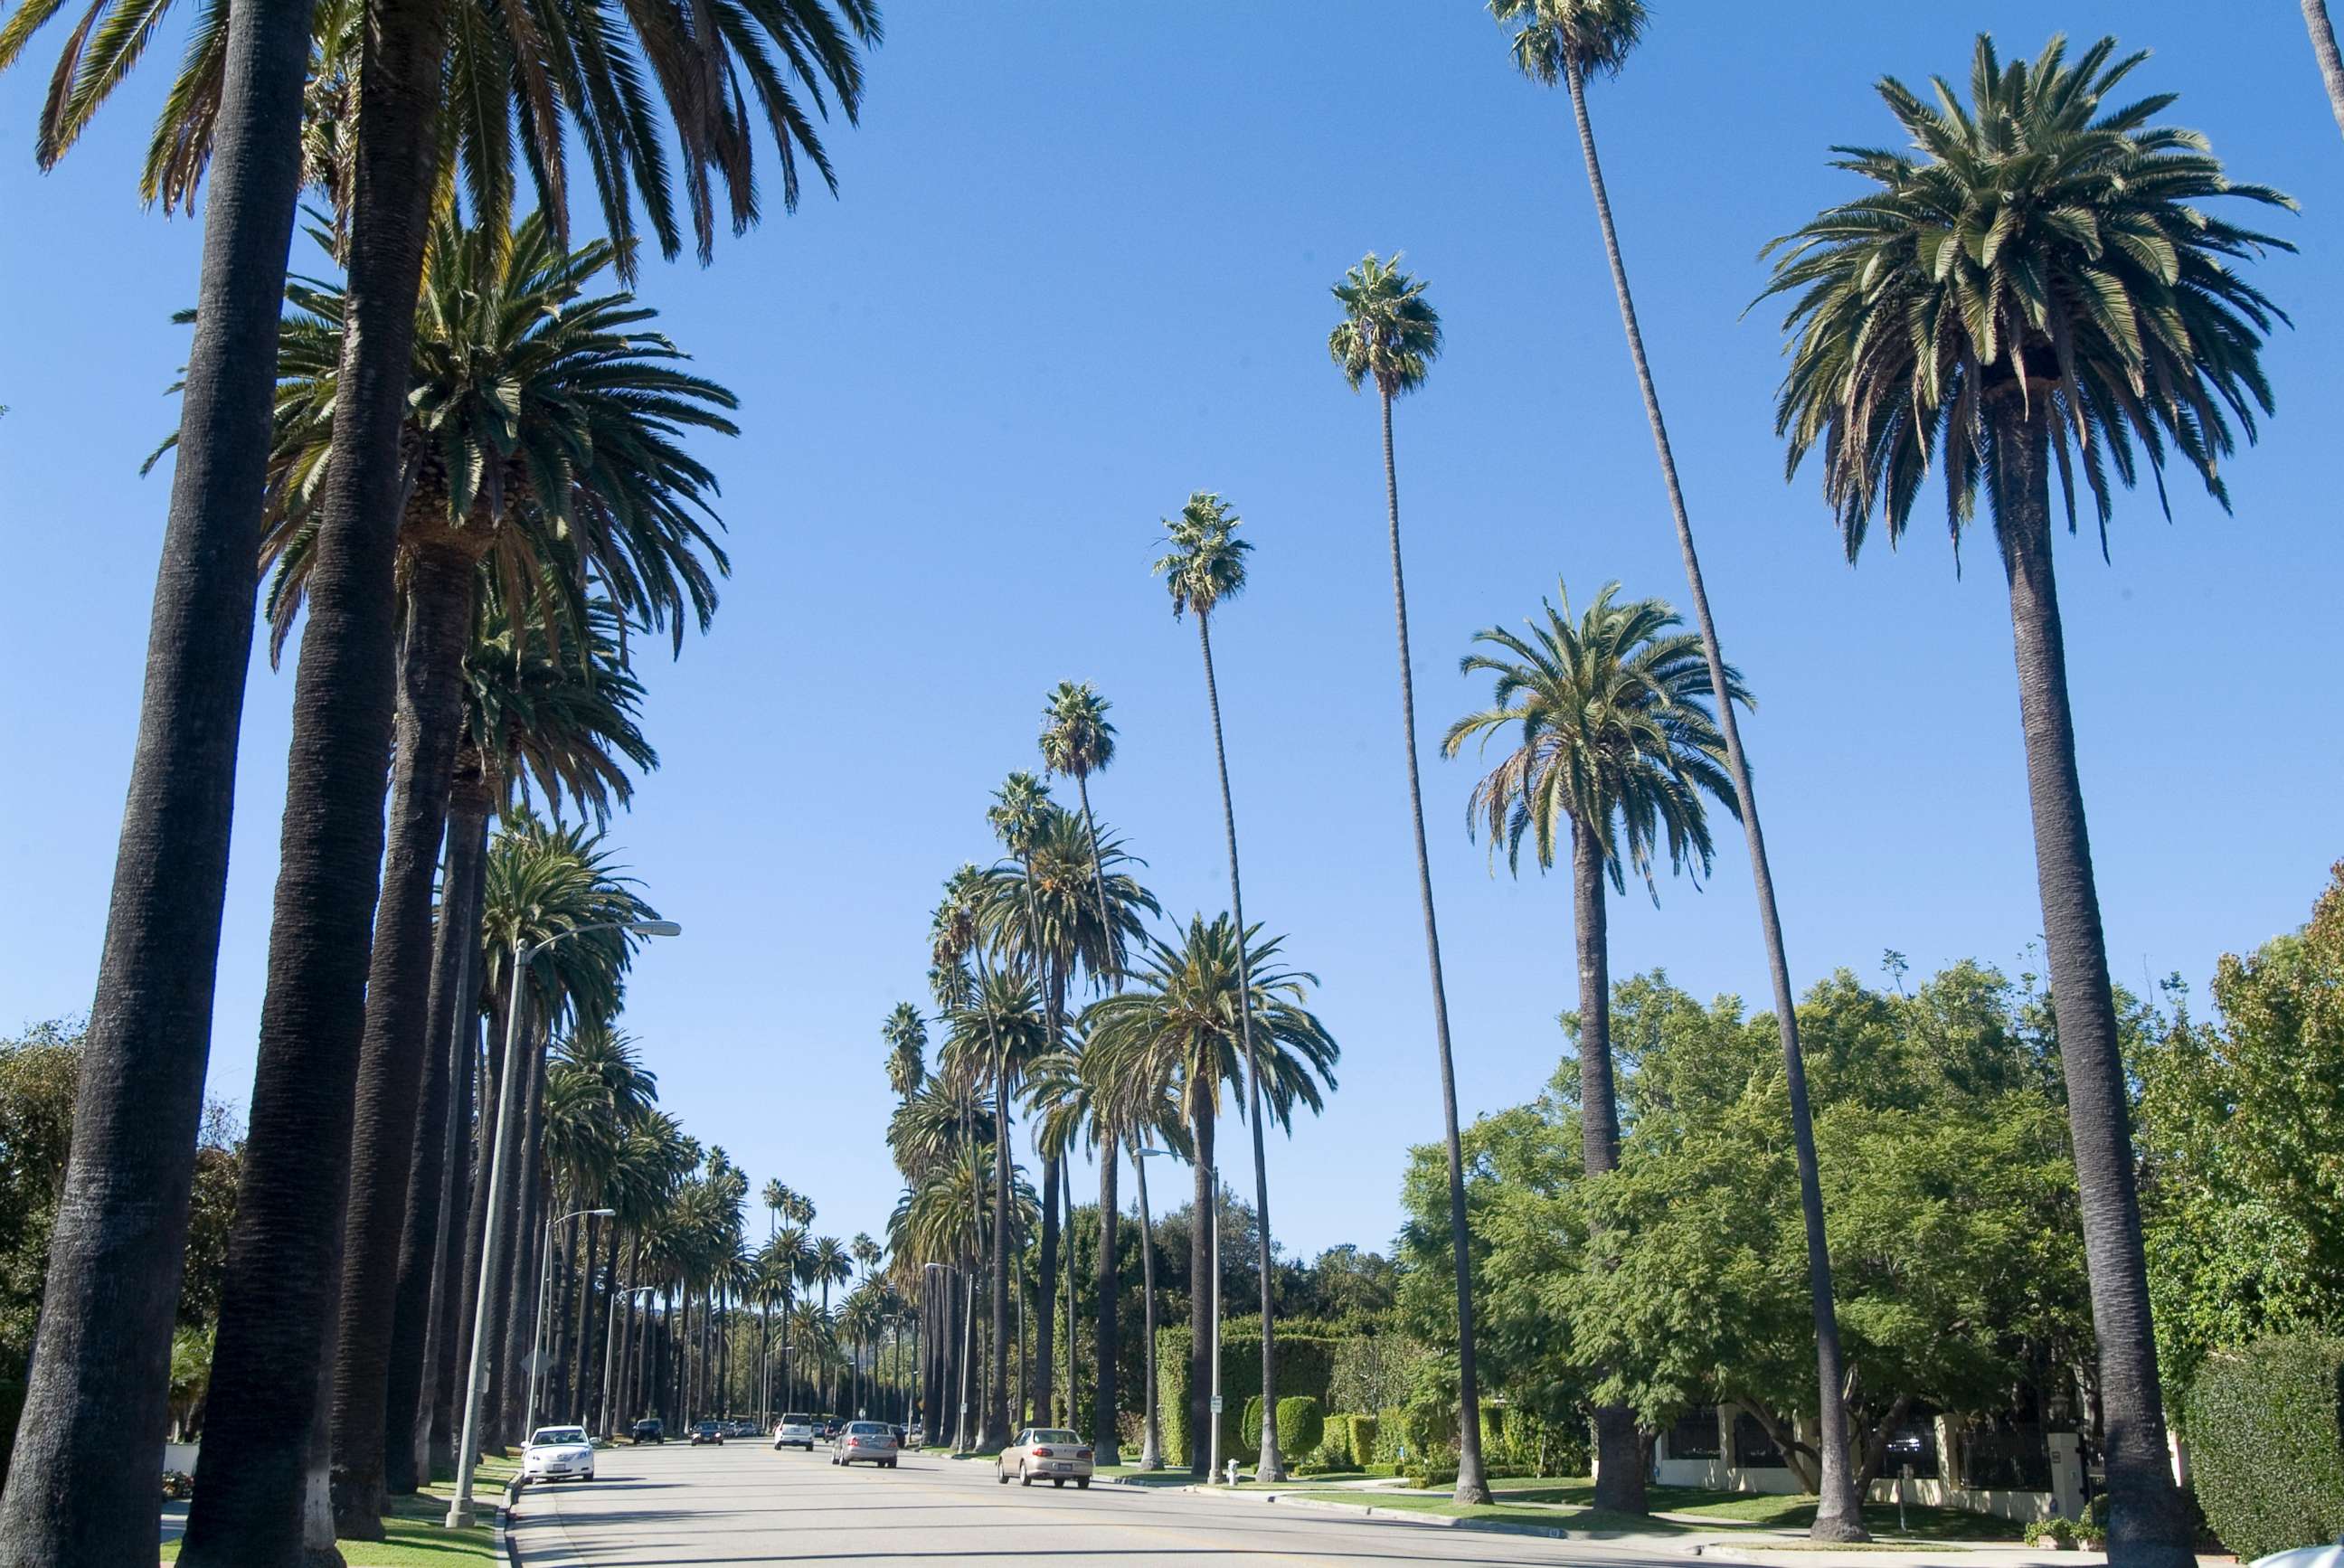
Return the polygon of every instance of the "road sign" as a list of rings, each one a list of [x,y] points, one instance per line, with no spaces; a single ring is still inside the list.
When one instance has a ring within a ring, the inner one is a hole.
[[[1223,1399],[1221,1395],[1216,1394],[1210,1398],[1210,1407],[1211,1412],[1217,1415],[1223,1411]]]

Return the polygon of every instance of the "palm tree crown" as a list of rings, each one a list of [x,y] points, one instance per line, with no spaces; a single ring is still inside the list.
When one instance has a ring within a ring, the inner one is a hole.
[[[1329,351],[1355,391],[1370,379],[1388,400],[1418,389],[1442,347],[1439,316],[1425,297],[1427,283],[1399,269],[1400,255],[1396,252],[1387,262],[1370,253],[1331,288],[1344,310],[1344,319],[1329,333]]]
[[[1105,716],[1112,704],[1099,695],[1089,683],[1061,682],[1047,696],[1040,745],[1046,766],[1053,773],[1083,780],[1106,767],[1114,757],[1116,728]]]
[[[1824,488],[1853,559],[1876,511],[1897,539],[1931,465],[1943,465],[1949,523],[1957,545],[1983,478],[2001,511],[2014,457],[2001,409],[2050,440],[2072,529],[2077,468],[2095,500],[2103,541],[2111,510],[2110,472],[2130,487],[2144,458],[2161,495],[2169,447],[2228,505],[2218,462],[2273,404],[2256,349],[2281,311],[2225,263],[2288,244],[2215,217],[2197,204],[2221,196],[2292,207],[2275,189],[2230,182],[2198,133],[2149,122],[2174,100],[2164,93],[2111,107],[2104,100],[2145,58],[2103,37],[2070,64],[2058,36],[2032,62],[2001,63],[1989,37],[1976,41],[1967,107],[1945,80],[1933,77],[1934,107],[1892,76],[1877,88],[1919,154],[1842,147],[1837,164],[1877,187],[1773,243],[1779,258],[1766,294],[1794,296],[1785,328],[1795,335],[1777,411],[1791,472],[1820,443]]]
[[[897,1004],[882,1024],[881,1036],[889,1049],[886,1067],[890,1088],[900,1099],[909,1097],[920,1088],[925,1078],[924,1052],[928,1038],[925,1024],[916,1007],[908,1002]]]
[[[1642,0],[1490,0],[1490,11],[1500,25],[1510,28],[1513,56],[1523,75],[1551,86],[1571,76],[1616,75],[1642,37],[1648,15]]]
[[[1710,866],[1713,849],[1701,797],[1705,794],[1738,814],[1721,737],[1707,703],[1713,693],[1700,638],[1676,630],[1681,619],[1658,599],[1620,602],[1617,582],[1607,584],[1576,621],[1563,584],[1526,633],[1493,627],[1475,633],[1475,641],[1503,652],[1470,653],[1460,663],[1462,673],[1495,675],[1493,703],[1452,723],[1441,744],[1446,756],[1519,725],[1519,746],[1475,786],[1468,804],[1468,821],[1486,824],[1493,860],[1501,843],[1513,866],[1527,836],[1541,870],[1554,865],[1559,825],[1576,824],[1594,834],[1614,889],[1624,890],[1624,872],[1632,867],[1652,888],[1655,851],[1663,849],[1672,866]],[[1751,703],[1736,675],[1729,670],[1736,701]]]
[[[1153,565],[1152,572],[1167,580],[1176,620],[1192,610],[1200,619],[1209,616],[1217,604],[1241,594],[1246,583],[1246,558],[1253,548],[1250,542],[1234,536],[1242,521],[1217,493],[1197,491],[1191,495],[1177,519],[1165,521],[1168,549]]]

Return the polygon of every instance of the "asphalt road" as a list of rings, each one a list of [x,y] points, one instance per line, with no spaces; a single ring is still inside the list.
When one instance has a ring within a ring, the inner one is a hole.
[[[990,1464],[907,1455],[895,1471],[833,1468],[824,1451],[776,1452],[760,1442],[713,1447],[615,1448],[599,1456],[597,1482],[532,1488],[523,1497],[516,1535],[526,1568],[722,1568],[794,1563],[843,1563],[870,1568],[946,1563],[1041,1564],[1041,1568],[1126,1568],[1167,1562],[1192,1568],[1280,1563],[1339,1564],[1348,1568],[1423,1563],[1467,1564],[1660,1563],[1672,1558],[1598,1544],[1382,1521],[1283,1504],[1096,1483],[1089,1490],[997,1486]]]

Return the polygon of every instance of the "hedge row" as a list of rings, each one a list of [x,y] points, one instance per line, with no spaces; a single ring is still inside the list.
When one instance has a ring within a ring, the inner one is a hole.
[[[1225,1331],[1222,1340],[1222,1455],[1248,1462],[1257,1457],[1259,1427],[1260,1343],[1259,1335]],[[1188,1463],[1189,1329],[1184,1324],[1159,1329],[1157,1339],[1158,1404],[1165,1459],[1169,1465]],[[1324,1411],[1334,1351],[1340,1341],[1313,1336],[1278,1334],[1278,1387],[1281,1409],[1290,1398],[1308,1397]],[[1248,1395],[1256,1401],[1250,1429],[1246,1418]],[[1299,1456],[1289,1449],[1289,1463]]]
[[[2183,1412],[2183,1430],[2189,1442],[2195,1493],[2210,1527],[2243,1563],[2278,1551],[2334,1542],[2344,1530],[2344,1340],[2305,1335],[2266,1340],[2243,1351],[2218,1355],[2207,1361],[2191,1383]]]

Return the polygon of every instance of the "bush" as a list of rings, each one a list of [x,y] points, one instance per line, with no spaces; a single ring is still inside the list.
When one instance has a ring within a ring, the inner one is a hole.
[[[2209,1357],[2187,1391],[2182,1424],[2190,1447],[2197,1499],[2219,1540],[2244,1563],[2286,1549],[2333,1542],[2344,1529],[2344,1340],[2305,1335],[2268,1339],[2243,1351]]]
[[[1401,1449],[1407,1445],[1406,1412],[1399,1407],[1387,1407],[1375,1417],[1376,1433],[1373,1448],[1375,1463],[1397,1467],[1402,1460]]]
[[[2029,1547],[2065,1550],[2074,1547],[2077,1540],[2077,1530],[2073,1522],[2062,1517],[2053,1517],[2030,1521],[2023,1527],[2022,1537],[2024,1543]]]
[[[1348,1442],[1351,1466],[1366,1470],[1380,1462],[1378,1452],[1379,1421],[1376,1416],[1363,1414],[1354,1414],[1335,1418],[1347,1426],[1349,1433]]]
[[[1351,1426],[1349,1419],[1340,1414],[1324,1420],[1321,1442],[1308,1457],[1307,1463],[1310,1470],[1321,1472],[1346,1471],[1356,1468],[1359,1462],[1354,1456],[1351,1445]]]
[[[1402,1472],[1411,1486],[1420,1489],[1434,1489],[1454,1486],[1459,1473],[1459,1463],[1454,1453],[1440,1450],[1428,1459],[1412,1454]]]
[[[1248,1391],[1257,1401],[1259,1394],[1260,1335],[1225,1330],[1222,1340],[1222,1452],[1249,1462],[1258,1456],[1259,1413],[1257,1406],[1248,1421],[1245,1410]],[[1157,1345],[1159,1416],[1167,1463],[1187,1464],[1190,1330],[1183,1324],[1159,1329]],[[1278,1389],[1280,1397],[1309,1396],[1324,1405],[1337,1341],[1314,1336],[1280,1333],[1277,1336]]]
[[[1312,1453],[1319,1448],[1325,1433],[1325,1423],[1320,1404],[1317,1399],[1305,1395],[1281,1398],[1278,1403],[1276,1417],[1277,1436],[1281,1453],[1291,1462]]]

